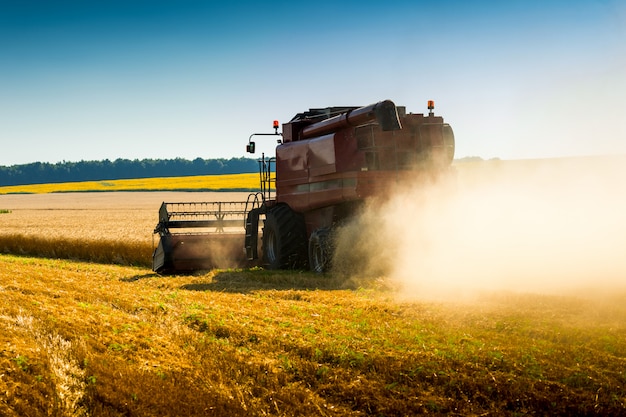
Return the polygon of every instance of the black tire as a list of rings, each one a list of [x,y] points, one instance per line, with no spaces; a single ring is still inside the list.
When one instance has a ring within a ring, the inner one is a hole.
[[[263,231],[263,257],[265,265],[270,269],[294,269],[306,266],[306,230],[302,217],[283,204],[275,207],[271,209],[267,212]]]
[[[317,273],[324,273],[330,270],[332,258],[332,249],[330,231],[328,228],[314,230],[309,239],[308,246],[308,255],[310,270]]]

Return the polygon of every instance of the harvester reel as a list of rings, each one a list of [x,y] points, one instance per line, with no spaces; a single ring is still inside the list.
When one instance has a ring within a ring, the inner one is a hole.
[[[302,267],[306,263],[305,252],[302,242],[306,242],[306,230],[301,216],[294,212],[286,205],[278,205],[267,212],[265,222],[263,233],[263,254],[264,262],[269,269],[281,269]]]
[[[330,230],[327,228],[322,228],[314,231],[311,235],[309,241],[308,248],[309,264],[312,271],[318,273],[323,273],[330,270],[332,258],[332,240]]]

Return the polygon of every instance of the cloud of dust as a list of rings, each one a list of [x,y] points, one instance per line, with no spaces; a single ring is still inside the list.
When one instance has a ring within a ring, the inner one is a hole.
[[[169,235],[168,244],[164,246],[167,254],[166,259],[171,258],[171,262],[167,260],[165,269],[171,272],[187,272],[218,268],[222,269],[248,266],[248,264],[242,244],[245,236],[240,233],[207,233],[205,229],[186,228],[184,232]]]
[[[608,292],[626,286],[626,157],[591,157],[520,161],[483,161],[457,164],[455,175],[435,184],[412,184],[381,204],[371,204],[361,216],[338,233],[335,261],[338,270],[388,277],[401,287],[403,296],[420,298],[461,299],[486,291],[508,291],[553,294],[567,294],[579,291]]]

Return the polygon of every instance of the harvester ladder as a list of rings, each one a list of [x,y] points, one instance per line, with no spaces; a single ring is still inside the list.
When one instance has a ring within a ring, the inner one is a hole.
[[[266,158],[264,154],[261,159],[258,160],[259,165],[260,181],[260,187],[262,195],[263,201],[270,200],[272,199],[272,193],[276,188],[276,171],[275,173],[276,157],[268,157]]]
[[[263,192],[259,192],[255,193],[251,193],[248,197],[246,204],[245,231],[245,246],[246,256],[248,260],[253,260],[258,259],[258,231],[260,214],[264,213],[265,205],[265,198]]]

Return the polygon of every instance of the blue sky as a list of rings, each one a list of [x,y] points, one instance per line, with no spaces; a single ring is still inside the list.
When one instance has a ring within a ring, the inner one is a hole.
[[[187,0],[169,1],[68,1],[0,0],[0,165],[125,158],[225,158],[245,156],[245,145],[251,132],[270,132],[272,120],[288,121],[293,115],[314,106],[365,105],[388,98],[416,113],[426,111],[426,100],[435,99],[437,112],[453,126],[457,141],[457,157],[474,156],[509,159],[626,153],[626,3],[620,0],[576,1],[397,1],[393,2],[329,1],[220,2]]]

